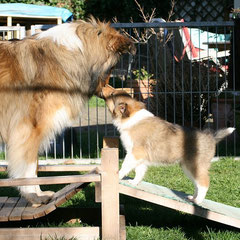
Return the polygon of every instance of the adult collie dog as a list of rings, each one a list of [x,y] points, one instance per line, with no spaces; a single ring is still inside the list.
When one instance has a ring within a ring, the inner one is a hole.
[[[184,172],[192,181],[195,187],[195,192],[193,196],[189,196],[189,200],[198,204],[202,202],[207,192],[209,185],[209,178],[208,171],[210,167],[210,163],[215,154],[216,143],[220,141],[235,130],[234,128],[227,128],[212,132],[208,130],[203,131],[197,130],[188,130],[178,125],[170,123],[153,115],[151,112],[147,111],[144,104],[134,99],[124,91],[116,90],[107,86],[102,89],[104,98],[113,117],[113,123],[119,129],[121,141],[127,152],[119,174],[120,180],[132,170],[135,169],[135,178],[130,180],[132,184],[136,185],[142,180],[149,165],[164,164],[171,164],[179,162]]]
[[[8,171],[11,178],[25,178],[36,177],[38,152],[48,146],[51,139],[66,127],[71,125],[72,120],[79,116],[85,102],[94,94],[98,94],[116,63],[121,55],[128,52],[135,53],[135,48],[131,40],[127,38],[111,27],[109,23],[104,23],[92,18],[87,21],[81,21],[59,25],[32,37],[29,37],[19,41],[0,41],[0,136],[7,146]],[[46,203],[54,193],[46,190],[46,192],[41,191],[39,186],[19,186],[20,194],[34,204]]]

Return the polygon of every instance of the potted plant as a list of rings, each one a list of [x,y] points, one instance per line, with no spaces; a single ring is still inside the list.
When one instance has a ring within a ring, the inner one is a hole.
[[[156,85],[156,80],[152,79],[153,75],[146,70],[145,67],[141,67],[143,68],[135,70],[132,71],[134,78],[129,81],[128,82],[128,86],[134,89],[134,93],[135,97],[139,98],[140,100],[144,100],[148,98],[153,96],[152,94],[154,86]]]

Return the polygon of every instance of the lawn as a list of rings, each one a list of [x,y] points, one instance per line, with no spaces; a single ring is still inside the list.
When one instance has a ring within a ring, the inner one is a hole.
[[[105,107],[106,105],[104,100],[95,96],[94,96],[90,98],[88,103],[89,105],[89,107]]]
[[[136,239],[141,240],[146,239],[150,240],[161,239],[197,239],[201,240],[205,239],[218,240],[240,239],[240,233],[235,229],[227,227],[223,225],[214,223],[204,219],[161,207],[153,204],[149,204],[142,201],[137,201],[123,196],[122,202],[125,204],[126,216],[131,216],[128,220],[127,234],[128,238],[126,239]],[[239,173],[240,169],[240,161],[236,161],[230,158],[225,158],[213,163],[210,171],[211,183],[210,188],[206,197],[208,199],[237,207],[240,207],[240,189],[239,185],[240,181],[240,177]],[[194,190],[192,184],[185,176],[178,165],[162,167],[154,167],[150,168],[144,180],[147,181],[165,186],[170,188],[192,194]]]
[[[155,240],[159,239],[186,240],[211,240],[235,240],[240,239],[240,233],[237,229],[218,224],[199,217],[193,216],[139,200],[129,197],[121,195],[120,200],[121,204],[124,204],[125,210],[125,215],[127,223],[127,240]],[[240,181],[240,162],[230,158],[223,158],[219,161],[213,163],[210,171],[211,185],[206,198],[208,199],[237,207],[240,207],[240,189],[239,185]],[[151,167],[147,173],[144,180],[155,184],[159,184],[170,188],[192,194],[193,190],[192,183],[187,179],[178,165],[172,166]],[[92,183],[87,188],[80,192],[62,206],[75,207],[99,207],[99,204],[94,202],[94,184]],[[18,192],[5,188],[1,188],[0,195],[9,195],[14,196]],[[60,223],[41,223],[47,225],[65,225],[59,218]],[[1,177],[6,177],[6,173],[1,173]],[[54,186],[55,192],[59,187]],[[133,172],[129,175],[133,176]]]

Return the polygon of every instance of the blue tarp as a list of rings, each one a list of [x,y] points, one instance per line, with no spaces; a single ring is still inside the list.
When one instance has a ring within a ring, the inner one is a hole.
[[[28,4],[18,3],[11,3],[7,4],[0,4],[0,16],[24,16],[22,15],[29,16],[34,16],[57,17],[61,17],[63,22],[70,21],[73,19],[73,14],[68,10],[64,8],[53,7],[49,6],[39,5]]]

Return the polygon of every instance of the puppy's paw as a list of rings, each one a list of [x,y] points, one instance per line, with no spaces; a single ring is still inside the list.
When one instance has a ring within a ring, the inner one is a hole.
[[[194,197],[192,195],[188,195],[190,196],[187,196],[187,200],[192,201],[193,201]]]
[[[140,183],[134,179],[131,179],[127,181],[131,184],[131,185],[136,186]]]
[[[122,180],[125,176],[126,175],[122,172],[121,171],[120,169],[119,174],[119,180]]]
[[[200,199],[190,195],[186,197],[188,198],[187,199],[195,204],[199,204],[202,203],[203,199]]]

